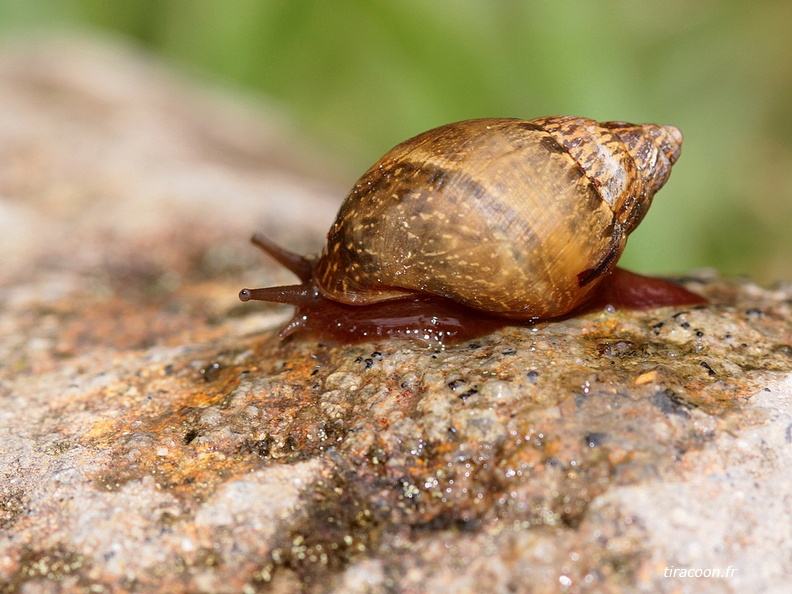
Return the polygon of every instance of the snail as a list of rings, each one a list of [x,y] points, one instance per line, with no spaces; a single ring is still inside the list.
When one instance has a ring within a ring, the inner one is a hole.
[[[406,140],[389,151],[360,178],[342,204],[320,255],[304,257],[282,248],[257,233],[251,241],[301,279],[300,285],[240,290],[239,299],[287,303],[297,306],[294,318],[281,330],[281,337],[301,330],[339,341],[350,342],[388,336],[408,337],[439,344],[476,336],[502,326],[562,318],[606,303],[629,308],[701,304],[703,298],[667,281],[640,276],[615,268],[629,235],[643,219],[656,192],[664,185],[681,151],[682,135],[675,126],[637,125],[567,116],[551,116],[528,121],[510,118],[473,119],[441,126]]]

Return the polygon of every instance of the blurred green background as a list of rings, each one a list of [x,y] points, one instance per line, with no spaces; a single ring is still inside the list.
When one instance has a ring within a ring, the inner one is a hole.
[[[633,236],[621,263],[642,272],[677,273],[708,265],[729,273],[744,273],[763,281],[792,278],[792,112],[792,3],[787,0],[667,0],[661,3],[636,0],[566,0],[562,1],[474,0],[4,0],[0,2],[0,35],[18,36],[29,28],[69,25],[121,35],[162,56],[177,67],[236,88],[259,94],[285,111],[310,141],[348,163],[349,183],[394,144],[420,131],[454,120],[491,116],[534,117],[559,114],[677,125],[686,135],[682,158],[644,223]]]

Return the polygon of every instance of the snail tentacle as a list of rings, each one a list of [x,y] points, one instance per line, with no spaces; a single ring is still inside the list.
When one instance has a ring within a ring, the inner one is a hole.
[[[262,234],[259,233],[252,235],[251,242],[297,276],[302,283],[308,283],[312,277],[313,259],[290,251],[274,243]]]

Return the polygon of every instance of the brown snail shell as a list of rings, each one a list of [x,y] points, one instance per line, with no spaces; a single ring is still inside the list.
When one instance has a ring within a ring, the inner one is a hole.
[[[444,297],[474,309],[514,319],[547,319],[563,316],[586,302],[619,260],[629,234],[643,218],[656,192],[663,186],[680,154],[682,135],[674,126],[638,125],[556,115],[528,121],[504,118],[469,120],[445,125],[415,136],[391,149],[358,181],[342,205],[320,256],[312,263],[311,282],[322,296],[344,304],[365,305],[422,294]]]

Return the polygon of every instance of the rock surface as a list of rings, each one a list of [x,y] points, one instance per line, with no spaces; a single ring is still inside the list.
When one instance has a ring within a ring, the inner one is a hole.
[[[792,284],[769,289],[704,273],[685,278],[685,286],[710,298],[709,306],[636,312],[604,310],[559,323],[509,328],[443,350],[395,340],[337,347],[299,336],[280,342],[276,330],[289,316],[288,309],[237,302],[240,287],[292,282],[246,243],[251,231],[261,228],[299,252],[315,250],[334,214],[344,188],[323,181],[321,163],[291,139],[274,114],[188,84],[128,48],[62,39],[36,45],[8,45],[0,51],[0,285],[0,592],[108,591],[535,592],[782,592],[792,570]],[[690,570],[721,570],[722,577],[681,577]]]

